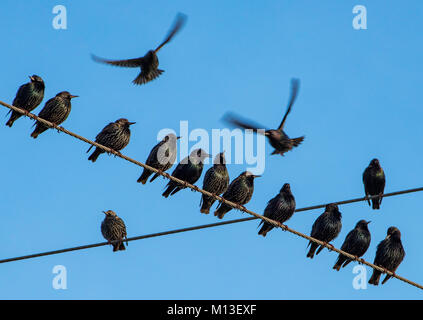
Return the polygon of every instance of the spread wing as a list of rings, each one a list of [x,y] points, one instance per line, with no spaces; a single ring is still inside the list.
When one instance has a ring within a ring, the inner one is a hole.
[[[139,67],[143,64],[144,60],[144,58],[143,57],[131,59],[123,60],[112,60],[106,59],[96,56],[92,54],[91,56],[94,61],[120,67],[124,67],[135,68]]]
[[[185,23],[185,22],[187,18],[185,14],[179,13],[176,18],[176,20],[173,26],[170,30],[166,38],[165,39],[155,50],[156,53],[166,44],[171,41],[172,38],[178,33]]]
[[[291,81],[291,94],[287,109],[287,110],[283,118],[283,119],[278,128],[278,130],[282,130],[284,126],[286,119],[291,110],[294,103],[296,99],[299,87],[299,80],[294,78]]]
[[[223,117],[223,121],[236,127],[239,127],[245,129],[250,129],[254,131],[255,133],[259,133],[258,132],[257,130],[261,129],[266,131],[267,129],[263,126],[254,122],[242,118],[232,113],[228,113]]]

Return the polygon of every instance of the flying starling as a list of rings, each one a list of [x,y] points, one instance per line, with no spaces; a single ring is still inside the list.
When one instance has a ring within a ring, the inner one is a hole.
[[[203,163],[206,158],[211,156],[201,149],[194,149],[188,157],[186,157],[179,163],[175,169],[172,174],[175,178],[186,181],[191,184],[194,184],[200,177],[202,173],[204,164]],[[167,189],[165,191],[162,195],[167,198],[168,196],[176,193],[182,189],[187,188],[172,180],[170,180],[167,185]]]
[[[114,150],[118,152],[127,146],[130,140],[130,126],[136,123],[134,122],[129,122],[126,118],[122,118],[108,124],[96,137],[95,142]],[[106,152],[102,149],[96,147],[95,151],[89,156],[88,160],[95,162],[100,154]],[[87,152],[87,154],[93,146],[91,145]]]
[[[30,80],[31,81],[23,85],[19,88],[13,101],[13,106],[26,110],[28,112],[30,112],[36,108],[42,101],[44,97],[44,93],[45,87],[44,82],[42,78],[36,75],[29,76]],[[16,120],[22,116],[22,114],[15,111],[9,110],[9,114],[11,111],[12,113],[10,117],[6,124],[7,126],[11,127]]]
[[[277,129],[268,129],[260,130],[260,128],[265,128],[265,127],[252,122],[248,120],[241,120],[241,118],[233,114],[227,114],[224,118],[224,120],[232,125],[245,129],[249,129],[256,133],[263,134],[267,137],[271,146],[275,149],[272,153],[272,155],[277,154],[284,155],[284,153],[301,144],[304,139],[304,136],[292,139],[288,137],[288,136],[283,130],[287,117],[290,112],[295,101],[297,96],[299,85],[299,79],[291,79],[291,94],[288,105],[287,110],[282,120],[282,121]]]
[[[102,212],[106,215],[101,225],[101,231],[104,238],[110,243],[113,241],[118,241],[113,243],[112,242],[113,248],[113,252],[120,250],[126,250],[124,245],[123,240],[127,240],[127,236],[126,227],[124,222],[121,218],[117,216],[115,212],[110,210]]]
[[[326,243],[328,243],[336,238],[340,232],[342,227],[341,218],[342,216],[336,204],[328,204],[325,209],[325,212],[319,216],[313,224],[311,233],[311,237],[312,237]],[[315,251],[317,256],[324,246],[320,246],[314,242],[310,241],[308,246],[311,246],[307,256],[312,259],[314,256]],[[319,246],[319,249],[316,251]]]
[[[355,228],[348,233],[342,245],[341,250],[346,252],[357,257],[358,258],[364,255],[369,247],[371,240],[371,235],[368,228],[369,221],[361,220],[356,224]],[[341,267],[344,267],[349,264],[352,260],[341,254],[339,254],[336,263],[332,269],[339,271]]]
[[[53,98],[47,101],[45,105],[38,115],[38,117],[53,123],[59,125],[65,121],[68,117],[71,111],[71,99],[79,96],[73,95],[66,91],[64,91],[59,93]],[[34,130],[31,135],[34,139],[38,137],[38,135],[50,128],[40,122],[36,122],[36,126]]]
[[[386,269],[394,273],[404,258],[405,256],[405,251],[402,245],[401,238],[401,234],[399,230],[395,227],[390,227],[387,231],[387,235],[385,239],[378,244],[375,259],[374,264]],[[377,270],[373,269],[373,273],[368,283],[378,286],[381,275],[381,272]],[[387,274],[382,283],[383,284],[392,277]]]
[[[283,223],[291,218],[294,213],[296,205],[295,199],[291,191],[289,183],[285,183],[280,190],[279,194],[269,201],[266,207],[264,212],[264,216],[270,219]],[[274,226],[265,221],[261,220],[259,227],[262,223],[263,225],[258,234],[265,237],[268,232],[274,228]]]
[[[228,171],[226,167],[226,160],[223,151],[222,153],[217,154],[214,160],[214,165],[206,172],[203,183],[203,189],[209,192],[214,194],[219,195],[226,191],[228,187],[229,183],[229,176]],[[215,199],[209,196],[203,194],[202,196],[200,213],[208,214],[212,205],[215,201]]]
[[[380,205],[383,199],[380,195],[384,194],[385,182],[385,175],[383,170],[381,167],[378,159],[373,159],[365,170],[363,174],[363,180],[365,191],[366,197],[372,196],[379,195],[379,197],[373,198],[371,199],[372,203],[372,209],[380,209]],[[367,200],[370,207],[370,202],[368,198]]]
[[[261,176],[251,174],[251,172],[245,171],[232,181],[227,190],[222,197],[226,200],[236,203],[240,205],[244,205],[248,203],[251,199],[253,194],[254,188],[254,179]],[[220,219],[222,219],[226,213],[233,209],[232,207],[228,205],[221,202],[218,207],[214,214],[216,216]]]
[[[177,140],[181,137],[177,137],[173,134],[168,134],[152,149],[146,161],[146,164],[163,172],[169,169],[174,163],[176,159],[177,153]],[[150,176],[154,172],[144,169],[141,175],[137,181],[139,183],[145,184]],[[151,182],[156,179],[160,175],[156,172],[150,181]]]
[[[186,16],[182,14],[178,14],[175,22],[172,28],[165,39],[156,49],[148,51],[143,57],[131,59],[123,60],[113,60],[105,59],[92,55],[92,57],[95,61],[108,64],[115,66],[131,68],[140,68],[141,71],[137,77],[132,82],[137,85],[141,85],[153,80],[161,75],[165,70],[158,69],[159,63],[157,53],[164,45],[171,41],[173,37],[183,26],[186,20]]]

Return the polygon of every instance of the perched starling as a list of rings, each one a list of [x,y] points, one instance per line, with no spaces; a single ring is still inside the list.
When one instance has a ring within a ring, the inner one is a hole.
[[[121,218],[117,216],[115,212],[110,210],[102,212],[106,215],[101,225],[101,231],[104,238],[109,242],[120,240],[122,241],[112,243],[114,252],[120,250],[126,250],[123,241],[127,239],[126,227],[124,222]]]
[[[175,169],[172,174],[175,178],[186,181],[191,184],[194,184],[200,177],[202,173],[204,164],[203,163],[206,158],[211,156],[201,149],[194,149],[188,157],[186,157],[179,163]],[[187,188],[172,180],[170,180],[167,185],[167,189],[165,191],[162,195],[167,198],[168,196],[176,193],[182,189]]]
[[[395,227],[390,227],[387,231],[387,235],[385,239],[378,244],[375,259],[374,264],[386,269],[394,273],[404,258],[405,256],[405,251],[402,245],[401,238],[401,234],[399,230]],[[373,274],[368,282],[369,284],[378,285],[381,276],[381,272],[377,270],[373,269]],[[382,283],[383,284],[392,277],[387,274]]]
[[[226,191],[228,187],[229,183],[229,176],[228,171],[226,167],[226,160],[223,152],[216,155],[213,167],[207,170],[204,178],[203,185],[203,189],[214,194],[219,195]],[[203,194],[202,196],[200,213],[208,214],[212,205],[215,201],[215,199],[209,196]]]
[[[378,195],[382,195],[384,193],[385,183],[385,175],[383,170],[381,167],[378,159],[373,159],[365,170],[363,174],[363,180],[365,191],[366,197]],[[371,199],[372,203],[372,209],[380,209],[380,205],[383,198],[380,196]],[[370,207],[370,202],[368,198],[367,200]]]
[[[357,257],[358,258],[364,255],[369,247],[371,240],[371,235],[368,228],[369,221],[361,220],[356,224],[355,228],[348,233],[342,245],[341,250],[346,252]],[[341,254],[339,254],[338,258],[335,265],[334,265],[333,269],[339,271],[341,267],[344,267],[349,264],[352,260]]]
[[[288,136],[283,130],[284,125],[288,115],[290,112],[295,101],[298,92],[299,84],[299,79],[292,79],[291,96],[288,105],[287,110],[282,120],[282,121],[277,129],[264,129],[265,127],[249,121],[250,120],[240,120],[240,117],[236,116],[233,114],[227,114],[224,118],[224,120],[234,126],[252,130],[256,133],[263,133],[268,139],[271,146],[275,149],[272,153],[272,155],[277,154],[284,155],[284,153],[299,145],[304,140],[304,136],[292,139],[288,137]],[[260,130],[261,127],[265,130]]]
[[[173,134],[168,134],[152,149],[145,163],[150,166],[159,170],[164,171],[168,170],[174,163],[176,159],[177,153],[177,140],[181,137],[177,137]],[[141,175],[137,181],[139,183],[145,184],[150,176],[154,172],[144,169]],[[160,175],[156,173],[155,174],[150,181],[151,182],[157,178]]]
[[[183,26],[186,20],[186,16],[182,14],[178,14],[174,25],[170,31],[166,38],[156,49],[148,51],[145,56],[138,58],[123,60],[113,60],[105,59],[92,55],[92,57],[95,61],[104,63],[109,64],[115,66],[133,68],[140,68],[141,72],[133,81],[134,84],[139,85],[144,84],[155,79],[160,76],[160,74],[164,72],[164,70],[158,69],[159,63],[157,53],[164,45],[171,41],[173,37]]]
[[[328,204],[325,209],[325,212],[319,216],[313,224],[311,233],[311,237],[312,237],[326,243],[328,243],[336,238],[340,232],[342,227],[341,218],[342,216],[336,204]],[[308,245],[309,246],[311,245],[310,249],[306,257],[313,258],[314,256],[315,251],[317,256],[324,246],[320,246],[314,242],[310,241]],[[319,249],[316,251],[319,246]]]
[[[279,194],[270,200],[267,205],[264,212],[264,216],[270,219],[283,223],[291,218],[294,213],[296,206],[295,198],[291,192],[290,184],[286,182],[280,190]],[[274,226],[265,221],[261,220],[259,227],[262,223],[263,225],[258,234],[265,237],[268,232],[274,228]]]
[[[248,203],[251,199],[253,194],[254,188],[254,179],[261,176],[251,174],[251,172],[245,171],[232,181],[227,190],[222,196],[226,200],[236,203],[240,205],[244,205]],[[216,216],[220,219],[222,219],[226,213],[233,209],[232,207],[225,204],[221,202],[218,207],[214,214]]]
[[[59,93],[53,98],[47,101],[45,105],[38,115],[41,118],[57,125],[59,125],[65,121],[68,117],[71,111],[71,99],[79,96],[73,95],[66,91],[64,91]],[[49,129],[49,128],[40,122],[36,122],[36,127],[31,135],[34,139],[38,137],[38,135]]]
[[[45,84],[42,78],[36,75],[29,76],[30,80],[31,81],[23,85],[19,88],[13,101],[13,106],[26,110],[28,112],[30,112],[36,108],[42,101],[44,97]],[[11,127],[16,120],[22,116],[22,114],[15,111],[9,110],[9,114],[11,111],[12,113],[10,117],[6,124],[7,126]]]
[[[95,142],[112,149],[118,152],[127,146],[130,140],[130,125],[136,124],[133,122],[129,122],[126,118],[121,118],[112,123],[109,123],[96,137]],[[96,147],[95,151],[89,156],[88,160],[95,162],[100,154],[106,152],[102,149]],[[91,145],[87,152],[87,154],[93,146]]]

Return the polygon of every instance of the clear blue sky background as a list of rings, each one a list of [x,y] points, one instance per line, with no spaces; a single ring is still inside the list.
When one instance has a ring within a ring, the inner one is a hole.
[[[422,185],[421,75],[423,2],[410,0],[404,4],[394,1],[182,1],[2,1],[0,6],[1,60],[1,100],[11,103],[19,86],[27,81],[27,75],[38,74],[44,78],[46,85],[45,101],[64,89],[81,97],[74,100],[72,112],[64,127],[92,139],[108,122],[124,117],[136,122],[130,144],[123,153],[144,162],[161,128],[179,129],[179,120],[188,120],[190,128],[224,128],[221,118],[226,111],[235,111],[271,127],[277,126],[285,110],[291,76],[301,78],[300,94],[286,125],[286,132],[293,137],[305,134],[306,138],[301,146],[283,157],[267,157],[265,175],[256,181],[256,189],[248,208],[260,213],[285,182],[290,183],[299,207],[363,196],[362,172],[372,158],[378,157],[387,175],[387,192]],[[352,288],[354,263],[337,273],[332,268],[337,254],[325,250],[313,260],[306,259],[307,241],[276,229],[265,238],[257,235],[257,221],[129,243],[128,251],[113,254],[110,246],[0,265],[0,298],[11,299],[421,299],[422,291],[394,279],[381,286],[358,291]],[[20,118],[11,129],[5,126],[7,109],[3,108],[0,130],[2,153],[0,164],[3,169],[0,186],[1,194],[0,258],[4,258],[103,241],[100,231],[103,210],[113,209],[125,220],[129,236],[133,236],[218,221],[213,215],[206,216],[199,213],[200,194],[185,190],[168,199],[161,197],[165,183],[163,178],[145,186],[136,183],[141,168],[117,158],[103,156],[94,164],[87,161],[87,145],[64,134],[48,131],[35,140],[30,138],[32,121]],[[372,243],[364,258],[372,262],[377,244],[384,238],[388,227],[394,225],[400,229],[407,254],[397,273],[422,284],[423,255],[421,250],[422,194],[412,194],[384,199],[381,211],[372,211],[364,202],[342,206],[343,230],[333,244],[338,247],[359,219],[371,220]],[[179,10],[189,16],[185,29],[159,53],[160,65],[166,72],[156,81],[140,87],[131,85],[136,69],[121,69],[93,63],[90,53],[112,58],[136,58],[161,42]],[[297,213],[288,223],[290,227],[308,234],[314,221],[323,210]],[[58,4],[64,4],[68,11],[68,30],[54,30],[52,8]],[[354,30],[352,9],[357,3],[367,6],[368,30]],[[54,265],[65,265],[68,273],[68,290],[54,290],[52,286]],[[246,165],[233,165],[228,167],[232,179],[244,170]],[[247,215],[232,210],[224,219],[240,218]],[[266,154],[272,150],[267,143]]]

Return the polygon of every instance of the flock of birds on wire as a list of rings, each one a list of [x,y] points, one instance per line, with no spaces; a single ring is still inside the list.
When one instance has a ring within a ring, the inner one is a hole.
[[[242,205],[247,204],[252,197],[254,189],[254,179],[260,177],[247,171],[241,174],[231,182],[227,171],[224,152],[216,155],[213,166],[204,174],[203,189],[211,193],[222,196],[226,200]],[[291,94],[285,115],[277,129],[259,129],[264,127],[250,122],[234,114],[227,114],[224,120],[234,126],[251,130],[258,134],[264,134],[274,149],[272,153],[282,155],[303,143],[304,137],[291,138],[282,130],[297,96],[300,80],[292,79]],[[183,27],[186,17],[182,14],[178,14],[176,21],[165,40],[156,49],[148,51],[143,57],[124,60],[110,60],[92,56],[95,61],[121,67],[140,68],[141,72],[132,82],[137,85],[143,85],[159,77],[164,71],[158,68],[159,64],[157,53]],[[401,241],[401,232],[395,227],[390,227],[384,240],[378,244],[374,263],[394,273],[406,255]],[[313,224],[310,236],[328,244],[336,238],[342,229],[341,212],[336,204],[329,204]],[[126,147],[130,140],[130,126],[135,123],[122,118],[107,125],[95,138],[96,142],[118,152]],[[146,164],[163,172],[171,168],[176,160],[178,137],[170,133],[152,149],[147,159]],[[287,182],[276,196],[269,201],[264,211],[264,216],[279,222],[284,223],[292,217],[296,207],[295,199]],[[385,175],[377,158],[373,159],[363,173],[364,188],[366,197],[373,196],[371,200],[373,209],[380,209],[385,185]],[[43,100],[45,87],[43,79],[37,75],[29,76],[30,81],[20,87],[13,102],[14,106],[29,112],[33,111]],[[202,175],[204,160],[211,156],[201,149],[196,149],[180,162],[171,175],[194,185]],[[71,100],[77,96],[64,91],[47,101],[38,116],[57,125],[64,123],[71,111]],[[347,235],[340,249],[358,258],[364,255],[370,245],[371,237],[368,227],[370,221],[360,220]],[[125,250],[124,241],[127,237],[125,223],[113,210],[104,211],[105,218],[101,225],[102,236],[113,245],[113,251]],[[163,194],[164,197],[171,196],[186,187],[170,179]],[[208,214],[215,200],[215,198],[202,194],[200,212]],[[307,257],[312,258],[320,252],[324,247],[310,241]],[[338,270],[353,261],[340,253],[333,269]],[[220,219],[233,208],[221,202],[214,213]],[[49,127],[37,121],[31,136],[35,139]],[[264,236],[275,227],[264,220],[258,234]],[[145,184],[153,172],[145,168],[137,182]],[[12,127],[13,123],[23,115],[10,109],[11,115],[6,125]],[[374,270],[368,283],[378,285],[381,275],[380,271]],[[93,162],[105,151],[97,147],[87,159]],[[149,182],[151,182],[160,175],[156,172]],[[386,282],[391,276],[387,275],[381,284]]]

